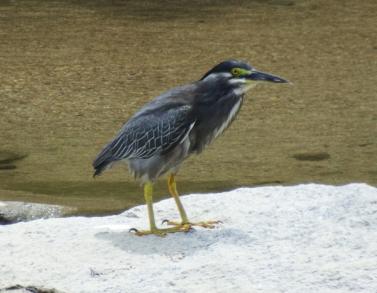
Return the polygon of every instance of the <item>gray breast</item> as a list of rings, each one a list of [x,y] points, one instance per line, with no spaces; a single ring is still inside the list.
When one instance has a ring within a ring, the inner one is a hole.
[[[217,137],[225,131],[234,120],[239,111],[242,104],[242,98],[241,98],[234,104],[230,111],[228,115],[219,127],[216,128],[213,132],[213,139],[217,138]]]
[[[199,106],[202,108],[197,112],[200,113],[198,120],[190,134],[191,144],[190,152],[201,153],[207,145],[208,146],[212,142],[229,127],[234,120],[242,105],[243,100],[243,96],[237,96],[233,95],[231,96],[226,96],[209,105],[204,104]]]

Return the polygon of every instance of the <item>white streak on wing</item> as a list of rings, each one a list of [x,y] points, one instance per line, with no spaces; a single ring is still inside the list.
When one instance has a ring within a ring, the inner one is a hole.
[[[125,142],[123,146],[122,144],[114,155],[116,157],[123,157],[125,153],[124,150],[128,147],[126,143]]]
[[[161,132],[160,132],[161,134],[164,130],[164,120],[161,120]],[[160,140],[160,145],[163,145],[163,135],[161,135],[159,136]]]
[[[118,140],[114,146],[113,145],[113,149],[116,149],[118,147],[119,143],[122,143],[122,140],[121,135],[120,135]]]
[[[214,133],[214,138],[215,138],[223,132],[228,126],[233,119],[234,117],[237,113],[241,105],[242,99],[240,99],[233,107],[230,112],[229,116],[227,118],[220,127],[217,128]]]
[[[188,136],[194,126],[196,122],[195,120],[190,126],[184,137],[181,139],[180,144],[184,142]]]

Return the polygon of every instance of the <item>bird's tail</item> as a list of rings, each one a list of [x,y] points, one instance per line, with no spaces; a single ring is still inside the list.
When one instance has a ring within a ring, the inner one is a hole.
[[[92,164],[94,165],[93,166],[95,170],[93,175],[93,179],[96,176],[101,175],[104,170],[107,169],[107,168],[110,163],[106,161],[101,163],[97,165]]]
[[[110,167],[113,161],[111,154],[111,152],[109,146],[106,146],[100,153],[93,162],[93,167],[95,170],[93,176],[94,177],[101,174],[101,173],[109,167]]]

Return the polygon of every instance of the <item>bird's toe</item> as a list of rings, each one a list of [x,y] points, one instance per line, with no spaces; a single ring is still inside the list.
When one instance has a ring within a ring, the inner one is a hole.
[[[212,229],[216,227],[217,225],[223,223],[220,221],[215,220],[217,221],[212,220],[208,221],[192,222],[182,222],[167,220],[163,220],[163,222],[161,223],[166,224],[172,226],[178,227],[182,227],[184,229],[193,229],[193,227],[197,226],[209,229]]]

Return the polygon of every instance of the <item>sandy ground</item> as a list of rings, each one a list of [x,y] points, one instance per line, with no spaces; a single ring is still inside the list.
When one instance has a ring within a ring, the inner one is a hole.
[[[221,190],[237,186],[273,183],[292,184],[300,182],[317,182],[338,184],[350,182],[377,184],[377,116],[376,82],[377,70],[376,16],[377,4],[374,0],[356,1],[299,0],[243,1],[64,1],[22,1],[10,0],[0,2],[0,199],[22,199],[78,206],[82,212],[103,212],[122,209],[142,201],[137,184],[120,167],[93,182],[91,161],[104,144],[115,134],[127,117],[152,97],[171,87],[196,80],[213,65],[225,59],[234,58],[247,60],[257,68],[277,74],[292,81],[294,86],[272,85],[261,86],[248,95],[238,119],[226,133],[200,157],[194,157],[185,163],[179,177],[182,192]],[[159,197],[167,193],[162,182]]]

